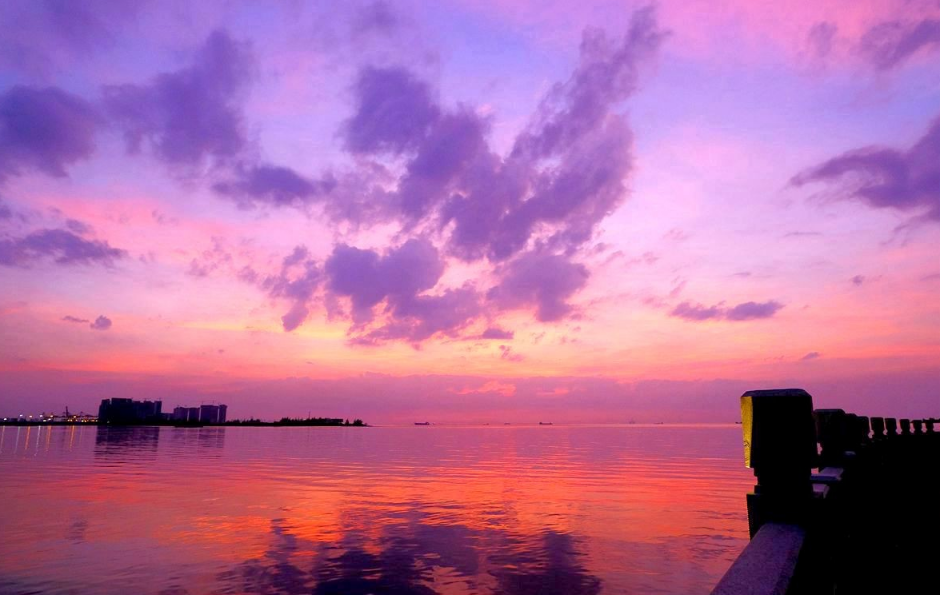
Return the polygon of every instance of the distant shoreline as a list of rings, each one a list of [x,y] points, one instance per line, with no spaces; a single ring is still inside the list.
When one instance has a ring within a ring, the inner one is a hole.
[[[139,427],[164,427],[187,428],[216,427],[372,427],[360,420],[351,423],[313,420],[285,420],[271,422],[256,420],[216,423],[162,422],[154,421],[127,423],[77,422],[61,421],[8,420],[0,422],[1,426],[87,426],[120,428]]]

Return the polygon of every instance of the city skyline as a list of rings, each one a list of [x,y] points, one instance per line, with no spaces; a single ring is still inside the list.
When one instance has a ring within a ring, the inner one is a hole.
[[[50,4],[11,2],[0,11],[0,409],[92,411],[104,397],[226,402],[244,418],[327,414],[385,424],[419,421],[730,421],[738,418],[736,396],[754,387],[801,386],[823,407],[833,403],[867,415],[917,417],[940,403],[940,255],[940,5],[929,1],[811,2],[765,6],[744,2],[492,2],[386,2],[249,4],[117,2]]]

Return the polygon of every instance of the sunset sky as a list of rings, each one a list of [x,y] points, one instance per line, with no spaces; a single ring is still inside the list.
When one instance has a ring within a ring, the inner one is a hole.
[[[371,423],[540,421],[569,422],[734,421],[743,390],[799,385],[813,394],[816,404],[867,414],[920,417],[940,414],[940,4],[917,0],[780,2],[681,0],[654,3],[524,0],[342,2],[22,1],[0,3],[0,415],[95,408],[104,397],[160,398],[165,407],[226,401],[230,417],[301,415],[360,417]]]

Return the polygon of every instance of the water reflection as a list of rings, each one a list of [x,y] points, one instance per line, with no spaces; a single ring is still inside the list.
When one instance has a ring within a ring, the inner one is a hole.
[[[429,595],[447,592],[498,592],[510,595],[593,595],[601,592],[601,580],[586,570],[579,560],[582,556],[572,535],[549,530],[535,537],[515,536],[494,528],[481,532],[460,525],[412,526],[409,531],[383,535],[373,549],[364,536],[350,533],[336,543],[317,543],[297,537],[282,518],[271,522],[271,546],[262,557],[244,561],[233,570],[219,573],[219,579],[228,586],[223,591],[234,593],[314,593],[326,595],[365,595],[375,593],[410,595]],[[429,585],[435,583],[435,576],[447,578],[437,591]],[[493,550],[479,548],[480,543],[487,543]]]
[[[743,496],[753,481],[741,464],[736,428],[554,428],[408,428],[76,428],[43,428],[43,435],[0,436],[0,522],[6,537],[0,544],[0,593],[344,593],[574,595],[629,592],[706,593],[747,541]]]

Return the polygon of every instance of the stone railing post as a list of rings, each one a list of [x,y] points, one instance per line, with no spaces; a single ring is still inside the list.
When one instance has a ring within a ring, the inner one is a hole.
[[[746,466],[753,469],[757,482],[753,492],[747,496],[750,535],[754,537],[761,525],[767,522],[806,524],[813,495],[811,472],[817,458],[817,449],[811,395],[802,389],[750,390],[741,396],[742,421]]]

